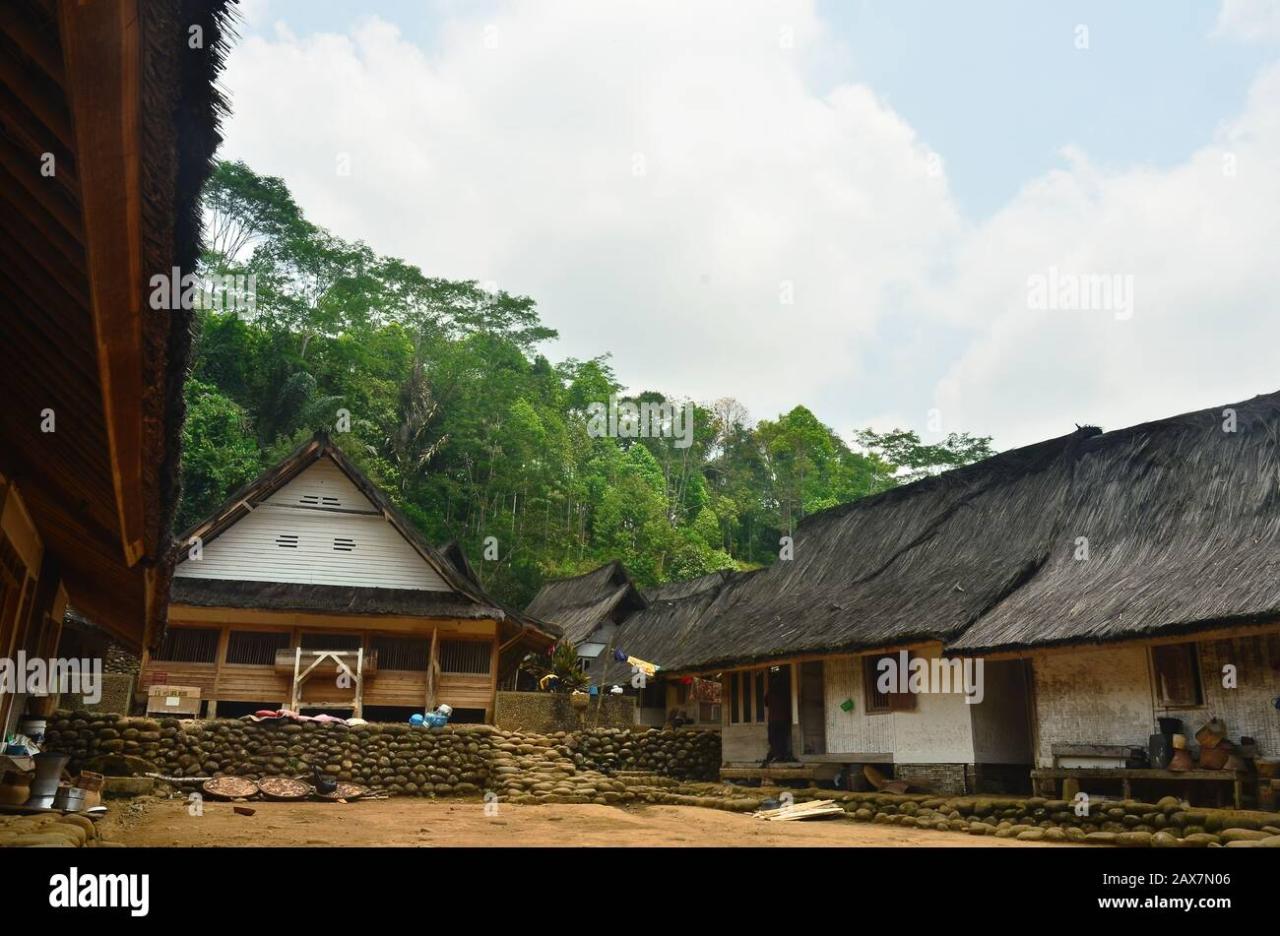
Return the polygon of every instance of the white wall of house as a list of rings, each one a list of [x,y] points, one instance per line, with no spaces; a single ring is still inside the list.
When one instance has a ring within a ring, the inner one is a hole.
[[[768,753],[767,723],[735,724],[722,724],[721,734],[722,748],[722,760],[727,763],[760,763]]]
[[[450,587],[414,548],[358,490],[332,460],[323,457],[204,547],[202,559],[184,559],[173,573],[179,577],[447,591]]]
[[[1191,734],[1215,715],[1225,721],[1231,740],[1238,741],[1241,736],[1253,736],[1263,757],[1280,757],[1280,713],[1272,702],[1280,693],[1280,629],[1271,633],[1201,642],[1199,652],[1205,704],[1199,708],[1172,710],[1157,706],[1157,715],[1182,718]],[[1223,668],[1229,664],[1236,668],[1237,689],[1223,687]]]
[[[1147,648],[1138,645],[1038,653],[1033,656],[1034,686],[1037,732],[1036,764],[1041,767],[1052,767],[1052,746],[1056,744],[1093,744],[1146,746],[1149,735],[1156,730]]]
[[[1166,707],[1156,703],[1148,645],[1123,645],[1097,649],[1069,649],[1039,653],[1033,657],[1038,738],[1037,766],[1052,766],[1052,744],[1119,744],[1146,747],[1149,735],[1157,730],[1156,718],[1165,715],[1182,719],[1188,737],[1213,716],[1224,719],[1233,742],[1246,735],[1256,739],[1261,756],[1280,756],[1280,714],[1271,702],[1280,693],[1280,631],[1197,643],[1204,704],[1191,707]],[[1223,687],[1223,666],[1233,664],[1237,671],[1237,689]]]
[[[873,714],[867,712],[861,656],[825,658],[824,672],[827,752],[831,754],[891,754],[895,763],[974,763],[974,750],[971,706],[966,703],[962,693],[919,694],[914,711]],[[940,648],[914,651],[917,655],[930,659],[940,654]],[[855,707],[847,713],[840,705],[847,699],[852,699]]]

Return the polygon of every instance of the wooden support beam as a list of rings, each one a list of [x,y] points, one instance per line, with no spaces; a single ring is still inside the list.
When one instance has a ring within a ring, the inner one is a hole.
[[[71,103],[77,153],[90,155],[79,163],[83,221],[104,408],[121,545],[126,565],[135,565],[147,552],[143,481],[143,316],[145,311],[142,234],[140,93],[141,85],[141,42],[137,0],[85,3],[63,0],[58,7],[68,97]]]
[[[426,712],[432,712],[437,706],[436,696],[437,690],[437,673],[439,668],[438,659],[438,644],[439,628],[433,625],[428,664],[426,699]]]

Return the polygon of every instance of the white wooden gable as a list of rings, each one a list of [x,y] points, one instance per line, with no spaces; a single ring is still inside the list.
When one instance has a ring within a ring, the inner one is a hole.
[[[174,569],[176,577],[443,591],[452,589],[328,456],[318,460],[203,547],[203,559],[186,558]]]

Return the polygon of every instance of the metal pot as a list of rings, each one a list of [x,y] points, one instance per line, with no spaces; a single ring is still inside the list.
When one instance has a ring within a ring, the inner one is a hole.
[[[54,808],[72,811],[80,811],[84,806],[86,790],[74,787],[61,787],[54,798],[53,803]]]

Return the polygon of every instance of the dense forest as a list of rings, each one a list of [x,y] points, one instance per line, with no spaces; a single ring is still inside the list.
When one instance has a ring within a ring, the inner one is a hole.
[[[956,434],[930,446],[911,431],[854,431],[855,449],[803,407],[754,423],[743,406],[731,398],[695,403],[692,444],[678,447],[670,438],[603,438],[589,431],[589,409],[612,397],[639,402],[689,402],[654,390],[628,396],[606,353],[589,360],[551,361],[538,349],[557,334],[542,323],[532,298],[485,290],[475,282],[433,278],[405,260],[383,256],[308,221],[282,179],[258,175],[243,163],[221,162],[204,193],[208,246],[202,276],[215,284],[253,275],[252,309],[234,307],[232,291],[203,292],[193,373],[188,384],[181,527],[200,520],[230,493],[323,427],[435,543],[457,538],[494,594],[522,607],[545,578],[574,574],[619,557],[642,585],[681,579],[719,569],[755,567],[777,558],[780,537],[810,513],[991,454],[990,438]]]

